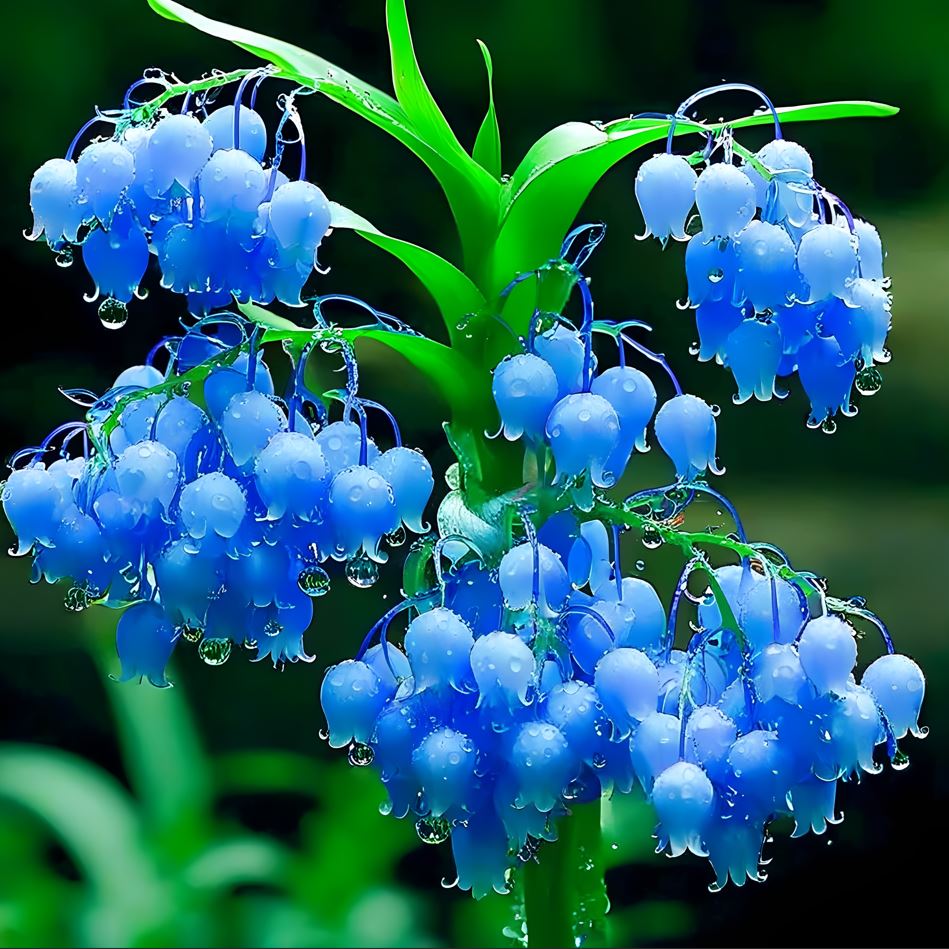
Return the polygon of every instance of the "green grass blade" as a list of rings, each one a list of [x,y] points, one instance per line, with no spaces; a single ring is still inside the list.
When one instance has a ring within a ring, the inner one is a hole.
[[[11,744],[0,746],[0,798],[19,806],[44,822],[76,863],[92,891],[94,905],[86,924],[91,945],[135,945],[149,929],[158,925],[165,910],[172,905],[149,853],[146,833],[130,797],[114,778],[84,760],[55,749]]]
[[[493,66],[490,51],[482,41],[478,40],[478,44],[484,57],[488,84],[488,109],[477,134],[472,153],[474,159],[494,177],[500,179],[502,171],[501,140],[493,93]]]
[[[393,84],[397,99],[424,139],[443,155],[450,156],[462,166],[471,164],[471,160],[462,147],[436,102],[422,75],[413,44],[405,0],[386,0],[386,24],[390,47]]]

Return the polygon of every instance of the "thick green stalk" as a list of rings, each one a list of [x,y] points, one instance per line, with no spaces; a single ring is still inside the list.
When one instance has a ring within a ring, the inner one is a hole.
[[[580,944],[585,947],[605,946],[605,918],[609,907],[603,875],[600,801],[574,806],[570,817],[558,823],[559,840],[541,845],[536,858],[526,864],[524,876],[524,911],[527,924],[527,936],[529,949],[565,949]]]

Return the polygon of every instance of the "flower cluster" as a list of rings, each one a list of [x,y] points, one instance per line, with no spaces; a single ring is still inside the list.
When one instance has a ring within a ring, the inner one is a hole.
[[[137,292],[152,254],[159,260],[162,286],[186,296],[191,313],[204,314],[231,303],[232,297],[241,302],[269,303],[275,299],[292,306],[302,306],[301,291],[316,265],[316,252],[331,223],[330,205],[320,188],[307,181],[303,132],[291,94],[281,97],[282,115],[271,142],[264,120],[254,107],[257,88],[266,71],[243,75],[233,104],[209,110],[210,99],[186,94],[177,113],[161,108],[131,108],[128,94],[124,109],[99,114],[95,120],[114,124],[113,136],[92,141],[73,160],[73,155],[90,122],[79,132],[65,157],[48,160],[33,175],[29,193],[34,219],[31,240],[43,235],[62,263],[70,263],[76,245],[96,288],[90,299],[104,297],[99,313],[106,327],[116,328],[126,323],[128,303]],[[298,180],[291,181],[280,168],[287,140],[283,132],[288,122],[297,129],[301,154]],[[249,107],[241,102],[251,79],[257,79]],[[160,75],[146,81],[169,86]]]
[[[888,653],[871,664],[856,684],[857,643],[844,610],[871,617],[857,605],[819,599],[812,612],[806,579],[784,580],[765,559],[711,570],[707,592],[698,598],[696,631],[685,649],[673,648],[676,616],[689,579],[684,575],[668,617],[655,588],[641,577],[623,576],[605,524],[562,512],[506,552],[493,571],[475,557],[456,566],[439,588],[392,609],[371,632],[358,656],[327,670],[321,695],[332,747],[348,747],[352,764],[375,765],[390,797],[385,812],[414,819],[419,835],[427,844],[451,840],[460,886],[478,895],[507,889],[510,868],[533,856],[540,841],[556,839],[556,822],[575,804],[640,786],[656,809],[658,846],[675,857],[688,850],[711,859],[717,886],[763,879],[759,860],[768,822],[787,813],[796,819],[796,836],[837,821],[834,809],[836,780],[878,770],[873,749],[886,742],[896,767],[905,759],[895,743],[909,731],[916,733],[925,680],[908,657]],[[402,609],[415,611],[400,648],[388,638],[390,622]]]
[[[629,324],[593,320],[593,304],[589,285],[579,276],[576,282],[582,296],[584,315],[579,329],[560,315],[546,331],[538,332],[541,321],[536,318],[529,338],[521,343],[521,351],[504,359],[493,371],[492,394],[501,419],[501,432],[509,441],[523,440],[529,456],[542,458],[539,480],[545,481],[548,458],[554,463],[552,484],[571,488],[575,502],[586,511],[592,507],[594,490],[614,486],[624,474],[634,450],[647,451],[647,426],[653,421],[657,441],[673,463],[678,477],[689,480],[706,472],[721,473],[716,461],[716,409],[694,395],[685,394],[665,360],[628,335]],[[661,364],[670,377],[676,393],[656,411],[657,391],[648,374],[627,364],[627,348]],[[598,332],[615,339],[620,363],[598,373],[592,338]],[[563,245],[566,254],[577,231]]]
[[[346,561],[345,573],[356,586],[371,586],[387,556],[380,543],[403,544],[406,530],[423,531],[422,513],[434,486],[431,469],[423,454],[403,446],[393,418],[394,446],[382,452],[367,433],[366,408],[383,408],[358,396],[349,345],[328,331],[329,346],[342,352],[350,373],[341,420],[331,421],[324,403],[305,387],[304,370],[311,345],[297,355],[285,400],[275,397],[273,379],[258,344],[259,334],[237,317],[207,318],[184,336],[164,341],[172,357],[164,374],[150,363],[124,370],[106,394],[69,393],[88,407],[87,420],[60,427],[40,446],[20,452],[2,491],[3,508],[18,539],[20,555],[34,553],[34,580],[70,581],[66,606],[77,611],[94,602],[125,609],[118,623],[117,644],[124,679],[144,677],[157,686],[166,684],[165,666],[179,638],[198,643],[200,657],[214,666],[228,659],[234,643],[256,650],[257,659],[271,658],[276,666],[306,658],[302,638],[313,617],[312,598],[328,592],[330,579],[321,562]],[[62,457],[47,465],[45,460],[60,435]],[[82,436],[84,455],[69,458],[67,448]],[[188,396],[200,379],[202,408]]]
[[[852,415],[851,394],[855,383],[860,394],[871,395],[881,387],[881,374],[874,364],[889,361],[885,343],[890,324],[890,297],[884,277],[881,239],[873,225],[854,217],[842,201],[815,181],[812,158],[801,145],[783,138],[776,118],[776,138],[754,154],[743,151],[743,164],[734,163],[737,146],[728,139],[722,161],[712,163],[711,148],[689,159],[670,152],[660,153],[641,164],[634,188],[649,233],[665,243],[669,238],[688,241],[685,258],[689,306],[694,307],[699,340],[695,353],[701,361],[715,359],[732,371],[737,385],[736,403],[787,395],[775,380],[796,373],[812,405],[808,425],[833,433],[837,411]],[[705,160],[705,169],[698,175],[691,163]],[[699,217],[689,220],[694,205]]]

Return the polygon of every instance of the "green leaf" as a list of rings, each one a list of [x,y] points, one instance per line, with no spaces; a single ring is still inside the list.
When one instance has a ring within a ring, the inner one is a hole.
[[[226,40],[276,65],[279,70],[278,75],[315,89],[393,136],[421,159],[433,173],[445,193],[458,227],[466,257],[474,261],[483,261],[496,227],[501,185],[466,154],[460,146],[443,151],[429,140],[404,107],[396,99],[319,56],[286,42],[206,17],[173,0],[147,0],[151,8],[167,19],[188,24],[210,35]],[[429,114],[429,122],[436,122]]]
[[[385,345],[403,357],[433,383],[445,399],[455,418],[470,418],[473,412],[482,408],[487,387],[485,379],[473,364],[455,349],[423,336],[397,332],[377,327],[334,328],[329,331],[316,328],[300,327],[254,304],[241,304],[239,308],[246,317],[267,327],[262,342],[295,341],[302,347],[312,340],[342,338],[354,344],[361,340],[371,340]]]
[[[419,132],[432,147],[443,153],[453,153],[462,163],[467,164],[470,160],[434,99],[422,75],[413,44],[405,0],[386,0],[386,23],[390,49],[393,84],[397,99],[415,125]]]
[[[87,922],[89,945],[137,945],[143,933],[159,923],[166,908],[173,906],[149,854],[143,826],[126,791],[111,776],[78,757],[53,749],[11,744],[0,746],[0,798],[18,805],[44,822],[72,857],[92,889],[96,908]]]
[[[477,40],[485,61],[488,84],[488,109],[477,134],[472,153],[474,159],[494,177],[500,179],[502,172],[501,147],[500,133],[493,95],[493,66],[489,49],[481,40]]]
[[[669,120],[628,118],[601,126],[574,121],[553,129],[535,143],[515,170],[502,198],[502,224],[494,255],[490,291],[496,293],[517,273],[535,268],[556,255],[563,236],[569,229],[593,187],[613,165],[640,147],[666,139],[669,127]],[[778,112],[783,122],[836,119],[847,117],[879,117],[893,115],[898,109],[875,102],[853,101],[779,108]],[[718,131],[727,123],[732,129],[771,123],[770,113],[761,113],[725,123],[701,124],[684,120],[678,121],[675,134],[679,136],[702,130]]]
[[[439,309],[450,339],[458,333],[457,325],[467,314],[480,312],[487,306],[484,297],[472,281],[459,269],[433,252],[407,241],[385,235],[368,221],[352,211],[331,201],[332,223],[333,228],[351,229],[371,243],[385,250],[401,261],[417,278],[430,293]]]

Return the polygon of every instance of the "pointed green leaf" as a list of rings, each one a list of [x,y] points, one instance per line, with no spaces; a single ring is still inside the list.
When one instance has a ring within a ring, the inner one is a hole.
[[[138,945],[143,934],[156,925],[171,903],[149,854],[145,831],[128,793],[110,775],[80,758],[55,749],[10,744],[0,746],[0,800],[10,801],[43,821],[73,858],[93,891],[97,913],[91,914],[89,938],[92,945]]]
[[[415,125],[422,137],[439,152],[451,154],[463,164],[470,164],[470,158],[465,152],[433,97],[422,75],[413,44],[405,0],[386,0],[386,23],[390,49],[393,84],[397,99]]]
[[[148,0],[149,6],[167,19],[188,24],[208,34],[228,41],[276,65],[281,76],[317,90],[392,135],[421,159],[433,173],[445,193],[458,227],[466,257],[476,261],[485,258],[487,244],[495,230],[499,205],[500,185],[459,147],[443,150],[443,142],[431,142],[401,104],[396,99],[322,58],[289,43],[206,17],[173,0]]]
[[[484,57],[488,83],[488,108],[474,143],[472,155],[477,162],[494,177],[500,179],[502,170],[500,134],[493,94],[493,68],[492,59],[488,47],[479,39],[478,44]]]
[[[640,147],[664,140],[669,130],[669,120],[629,118],[616,121],[603,126],[574,122],[552,129],[534,144],[513,174],[502,199],[502,225],[494,256],[492,290],[498,292],[516,273],[534,268],[557,254],[562,237],[569,229],[593,187],[613,165]],[[783,122],[834,119],[848,117],[879,117],[892,115],[898,110],[891,106],[873,102],[854,101],[779,108],[778,112]],[[680,119],[675,135],[687,135],[703,129],[717,131],[723,127],[722,123],[700,124]],[[734,129],[771,123],[771,115],[766,112],[725,123]]]
[[[385,235],[367,220],[356,213],[336,203],[331,201],[332,227],[353,230],[367,241],[381,248],[397,258],[409,269],[430,293],[441,313],[449,338],[456,336],[458,323],[468,314],[482,311],[486,304],[484,297],[471,280],[459,269],[433,252],[407,241]]]

